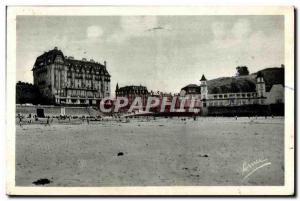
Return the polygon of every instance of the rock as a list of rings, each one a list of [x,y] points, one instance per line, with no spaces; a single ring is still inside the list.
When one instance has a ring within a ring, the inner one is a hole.
[[[43,179],[39,179],[33,182],[32,183],[36,185],[43,185],[47,184],[52,183],[52,181],[46,178],[41,178]]]

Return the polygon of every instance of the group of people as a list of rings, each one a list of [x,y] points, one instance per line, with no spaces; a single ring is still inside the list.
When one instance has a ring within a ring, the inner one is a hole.
[[[53,124],[53,119],[55,118],[59,121],[63,120],[67,120],[71,123],[71,119],[80,119],[82,123],[85,123],[86,122],[89,126],[91,118],[94,118],[99,121],[100,120],[104,120],[106,119],[100,116],[95,118],[96,117],[88,117],[84,116],[80,117],[74,116],[64,116],[60,115],[60,116],[53,117],[47,116],[45,117],[46,121],[44,121],[44,117],[42,123],[44,123],[45,126],[50,126],[52,122]],[[23,116],[20,114],[18,114],[17,117],[19,126],[21,126],[22,127],[25,123],[30,124],[34,122],[39,120],[39,117],[36,115],[28,114],[28,116],[27,117]],[[115,114],[117,115],[112,115],[112,120],[115,120],[121,122],[125,121],[127,123],[129,122],[129,118],[139,118],[139,116],[127,116],[123,117],[120,115]],[[198,118],[198,116],[193,116],[191,117],[181,117],[181,121],[186,121],[187,119],[192,118],[195,122]],[[149,122],[150,118],[154,120],[157,118],[154,116],[145,116],[142,118],[146,118],[147,122],[148,120]],[[238,118],[238,116],[234,116],[234,119],[237,120]],[[256,119],[258,118],[257,114],[256,116],[253,116]],[[274,118],[273,114],[272,116],[271,114],[271,118]],[[249,116],[248,115],[249,120],[252,116]],[[173,118],[171,117],[164,117],[167,118]],[[265,119],[267,119],[267,116],[265,116]],[[178,118],[180,118],[179,115]],[[27,120],[22,120],[25,119]]]
[[[64,116],[52,117],[48,116],[44,117],[38,117],[37,115],[33,115],[29,114],[28,116],[24,116],[20,114],[17,115],[18,125],[22,127],[25,124],[31,124],[35,121],[36,122],[40,120],[40,119],[44,119],[40,122],[44,123],[45,126],[50,126],[52,122],[53,123],[55,117],[58,121],[63,120],[68,120],[70,123],[72,118],[71,116]],[[82,122],[85,122],[85,119],[88,125],[90,123],[90,119],[85,117],[81,117]]]

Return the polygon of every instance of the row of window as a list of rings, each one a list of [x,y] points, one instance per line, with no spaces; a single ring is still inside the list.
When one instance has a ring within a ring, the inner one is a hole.
[[[103,75],[107,74],[103,71],[98,72],[100,71],[81,71],[77,69],[78,70],[68,70],[67,73],[70,73],[75,72],[81,74],[86,74],[99,75]]]
[[[147,91],[133,90],[129,92],[127,91],[120,91],[116,92],[116,94],[121,95],[141,95],[145,94],[143,95],[149,94]]]
[[[210,94],[209,97],[211,99],[219,99],[234,98],[245,98],[256,97],[257,93],[255,92],[251,93],[241,93],[225,94]]]
[[[68,90],[66,94],[64,90],[58,90],[58,93],[57,94],[61,96],[65,96],[78,97],[76,96],[83,97],[89,97],[91,98],[96,97],[100,97],[100,93],[90,92],[92,91],[78,90]]]
[[[75,74],[75,79],[83,79],[83,75],[84,74],[76,73]],[[97,80],[98,81],[102,81],[102,78],[100,75],[94,75],[94,79]],[[90,80],[92,80],[93,78],[93,76],[89,74],[86,74],[84,78]],[[68,73],[67,76],[67,78],[72,78],[72,74],[70,73]],[[103,79],[105,80],[109,79],[108,77],[104,77]]]
[[[263,102],[256,99],[249,100],[245,99],[243,100],[238,100],[232,101],[228,100],[224,101],[210,101],[207,103],[205,103],[209,106],[222,106],[239,105],[256,104],[262,103]]]
[[[95,85],[91,84],[91,85],[86,84],[88,85],[81,84],[69,83],[68,82],[67,87],[75,87],[80,88],[93,89],[100,90],[100,88],[102,92],[104,87],[102,86],[104,85]],[[108,91],[108,86],[106,86],[106,91]]]

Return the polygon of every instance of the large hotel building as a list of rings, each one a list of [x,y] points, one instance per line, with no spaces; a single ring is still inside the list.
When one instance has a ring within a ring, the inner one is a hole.
[[[99,105],[102,98],[110,96],[110,75],[107,70],[105,61],[101,64],[92,60],[88,60],[84,58],[81,60],[77,60],[70,56],[64,56],[63,52],[55,47],[55,48],[39,56],[36,60],[32,70],[33,71],[34,85],[38,86],[42,96],[54,101],[53,103],[61,105]]]

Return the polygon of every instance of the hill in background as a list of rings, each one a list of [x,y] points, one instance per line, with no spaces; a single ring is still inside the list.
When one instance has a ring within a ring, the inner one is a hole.
[[[266,85],[266,91],[270,91],[270,90],[274,84],[280,84],[284,85],[284,68],[283,66],[281,67],[277,67],[267,68],[259,71],[255,73],[249,75],[230,77],[223,77],[210,80],[207,81],[208,87],[208,91],[210,94],[219,93],[228,93],[249,92],[254,92],[256,89],[256,76],[258,72],[262,72]]]

